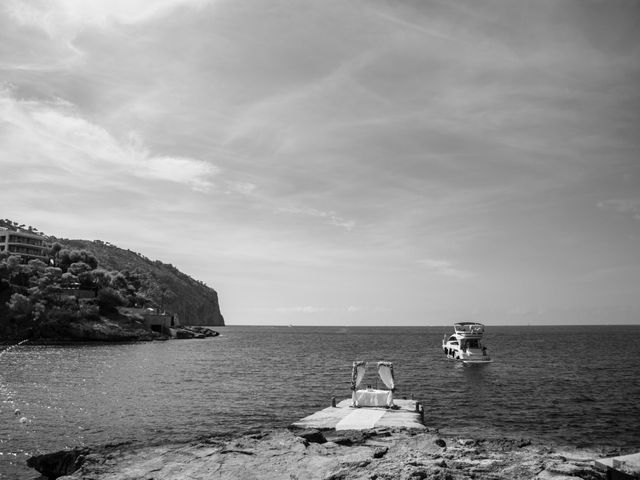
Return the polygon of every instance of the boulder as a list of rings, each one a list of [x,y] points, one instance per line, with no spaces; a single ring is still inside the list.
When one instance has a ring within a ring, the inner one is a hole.
[[[442,448],[444,448],[446,447],[446,443],[443,439],[439,438],[434,441],[434,442],[436,445]]]
[[[304,439],[310,443],[317,443],[321,444],[327,442],[327,440],[321,431],[314,429],[310,429],[308,430],[303,430],[299,432],[295,432],[296,436]]]
[[[74,449],[72,450],[65,450],[47,454],[39,455],[31,457],[27,460],[27,465],[36,470],[44,476],[52,480],[74,473],[82,465],[85,455],[89,453],[88,449]]]
[[[183,328],[179,328],[175,330],[175,338],[178,339],[190,339],[195,337],[195,334],[191,331],[187,329]]]

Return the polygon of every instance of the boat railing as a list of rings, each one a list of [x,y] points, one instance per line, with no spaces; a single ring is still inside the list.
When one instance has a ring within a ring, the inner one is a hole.
[[[484,334],[484,325],[480,324],[455,324],[454,329],[457,334]]]

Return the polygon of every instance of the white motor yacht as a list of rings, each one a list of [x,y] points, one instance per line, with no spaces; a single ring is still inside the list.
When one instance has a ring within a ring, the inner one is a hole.
[[[492,362],[492,358],[488,355],[486,347],[482,343],[484,331],[484,325],[476,322],[462,322],[454,324],[454,333],[450,335],[445,334],[443,339],[442,346],[447,358],[460,361],[466,364],[483,364]]]

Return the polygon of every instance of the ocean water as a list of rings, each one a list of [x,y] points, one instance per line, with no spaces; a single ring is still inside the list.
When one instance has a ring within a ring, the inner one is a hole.
[[[446,359],[441,349],[442,336],[452,332],[452,327],[235,327],[220,327],[221,337],[201,340],[182,340],[149,343],[49,346],[23,344],[0,352],[0,479],[34,479],[38,474],[24,465],[30,455],[77,446],[129,441],[141,443],[188,440],[203,436],[227,434],[252,428],[283,427],[330,404],[333,395],[339,400],[348,396],[352,360],[393,360],[399,398],[413,396],[424,404],[426,425],[451,435],[524,437],[558,445],[640,448],[640,326],[613,326],[501,327],[486,326],[485,342],[495,362],[485,366],[466,367]],[[364,382],[376,384],[373,367]]]

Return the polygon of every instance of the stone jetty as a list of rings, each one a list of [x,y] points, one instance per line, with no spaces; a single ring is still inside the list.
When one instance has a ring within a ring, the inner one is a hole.
[[[301,428],[347,430],[362,430],[374,428],[402,428],[425,429],[423,422],[423,413],[421,404],[413,400],[401,399],[394,399],[394,408],[376,407],[368,407],[352,408],[352,399],[345,399],[336,405],[324,409],[293,423],[294,427]]]
[[[595,465],[602,470],[607,470],[607,480],[640,480],[640,453],[631,454],[606,458],[596,460]]]

